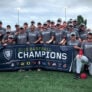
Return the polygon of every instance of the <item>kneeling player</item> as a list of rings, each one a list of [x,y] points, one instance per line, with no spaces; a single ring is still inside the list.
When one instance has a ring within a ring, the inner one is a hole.
[[[92,32],[90,32],[89,34],[88,32],[87,39],[84,43],[83,41],[81,48],[82,46],[82,49],[80,53],[76,56],[76,76],[78,79],[82,68],[85,63],[89,64],[89,69],[88,67],[89,71],[89,74],[92,75]]]

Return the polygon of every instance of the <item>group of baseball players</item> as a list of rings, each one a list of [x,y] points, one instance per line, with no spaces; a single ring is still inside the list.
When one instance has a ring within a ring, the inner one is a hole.
[[[31,21],[30,25],[29,26],[27,22],[24,23],[22,27],[19,27],[21,26],[17,24],[15,25],[15,29],[13,32],[10,25],[7,25],[6,28],[3,28],[3,24],[1,20],[0,23],[0,45],[7,46],[7,45],[18,44],[51,44],[65,46],[73,46],[75,50],[75,64],[74,66],[76,74],[75,73],[75,78],[79,78],[80,76],[81,71],[83,66],[86,64],[88,65],[89,74],[92,75],[92,43],[92,32],[89,28],[88,30],[86,26],[84,23],[78,24],[77,20],[72,20],[72,19],[67,22],[65,21],[61,21],[63,20],[59,18],[58,20],[57,18],[57,22],[56,22],[49,20],[48,20],[44,23],[38,22],[36,26],[36,24],[35,21]]]

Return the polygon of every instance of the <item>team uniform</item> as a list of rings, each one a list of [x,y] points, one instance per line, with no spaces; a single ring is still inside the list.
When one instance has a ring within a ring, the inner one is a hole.
[[[24,33],[20,33],[15,36],[16,44],[26,44],[27,42],[27,33],[25,31]]]
[[[55,44],[60,44],[61,41],[65,38],[66,38],[66,35],[64,31],[62,30],[56,30],[55,33]]]
[[[69,41],[71,36],[71,34],[74,34],[72,33],[76,34],[76,38],[79,38],[79,35],[77,31],[66,31],[67,37],[67,41]]]
[[[44,29],[41,33],[41,35],[43,43],[47,43],[51,38],[53,35],[54,37],[54,33],[49,29]]]
[[[39,31],[34,31],[36,30],[33,31],[29,31],[28,34],[28,42],[31,43],[35,43],[39,38],[40,36],[41,38],[41,35]]]
[[[85,42],[82,44],[82,48],[84,52],[84,55],[80,58],[79,59],[77,54],[76,59],[77,57],[76,62],[76,72],[80,74],[81,70],[81,69],[85,63],[89,63],[89,72],[91,76],[92,74],[92,41],[91,43],[87,42]]]
[[[75,58],[76,56],[79,52],[79,50],[81,46],[81,45],[80,41],[76,39],[76,35],[75,37],[75,40],[69,40],[67,43],[68,46],[73,46],[74,50],[75,49],[74,53],[75,51],[74,56]],[[74,60],[72,64],[72,71],[75,72],[76,72],[76,62],[74,57]],[[70,36],[73,37],[75,36]],[[75,48],[75,46],[76,46],[76,47]]]
[[[79,30],[78,33],[79,33],[79,37],[82,41],[85,40],[86,40],[87,36],[87,31],[83,30],[85,31]]]
[[[2,41],[2,39],[6,32],[6,29],[1,27],[0,30],[0,41]]]
[[[81,44],[79,40],[71,41],[70,39],[67,43],[68,46],[76,46],[81,47]],[[79,50],[77,49],[75,49],[75,56],[78,54]]]
[[[83,49],[83,55],[79,58],[80,55],[78,55],[76,56],[76,72],[77,74],[80,74],[81,71],[81,69],[85,63],[88,63],[89,64],[89,68],[88,69],[89,69],[89,73],[90,73],[90,75],[92,75],[92,33],[91,33],[91,36],[88,36],[88,40],[82,43],[82,46],[81,47]],[[91,37],[91,38],[89,39],[89,37]],[[89,41],[88,41],[89,40]],[[90,41],[91,40],[91,41]]]

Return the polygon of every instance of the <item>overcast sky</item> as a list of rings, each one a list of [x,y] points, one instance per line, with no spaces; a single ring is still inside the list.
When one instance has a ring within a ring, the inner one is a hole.
[[[18,12],[17,8],[20,8],[19,18],[19,22],[22,27],[22,25],[25,21],[26,22],[30,23],[31,20],[35,20],[37,22],[42,21],[40,22],[44,22],[48,19],[56,21],[58,18],[62,18],[63,22],[65,19],[65,7],[66,9],[66,20],[70,19],[71,18],[76,19],[77,15],[81,15],[88,20],[88,27],[90,27],[91,29],[92,23],[91,24],[92,16],[92,0],[3,0],[1,1],[0,2],[0,20],[3,21],[3,25],[4,27],[9,24],[14,28],[14,26],[17,22],[18,24]]]

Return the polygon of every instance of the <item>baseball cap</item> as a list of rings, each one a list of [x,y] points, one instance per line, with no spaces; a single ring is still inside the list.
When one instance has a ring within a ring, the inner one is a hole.
[[[53,21],[51,21],[51,24],[55,24],[55,22]]]
[[[19,27],[18,23],[17,25],[16,23],[15,27]]]
[[[57,22],[61,22],[62,20],[60,17],[57,21]]]
[[[73,32],[69,35],[74,36],[76,36],[76,34],[77,33]]]
[[[92,31],[91,31],[89,32],[88,33],[88,34],[92,35]]]
[[[57,27],[59,27],[61,25],[57,23],[56,26]]]
[[[20,26],[20,30],[23,30],[25,28],[21,27]]]
[[[38,22],[37,25],[41,25],[41,22]]]
[[[36,22],[32,20],[31,23],[32,24],[34,24]]]
[[[81,23],[79,27],[84,27],[86,25],[83,23]]]
[[[70,23],[67,25],[72,26],[73,26],[73,23]]]
[[[24,25],[28,25],[27,21],[26,23],[25,21]]]
[[[2,24],[2,21],[0,21],[0,24]]]
[[[47,22],[52,22],[49,20],[47,20]]]
[[[9,35],[8,38],[13,39],[15,37],[13,35]]]

